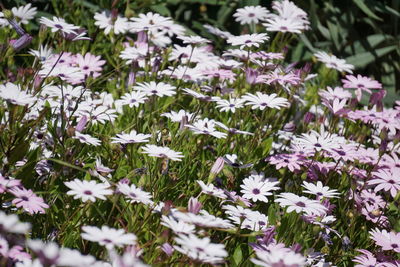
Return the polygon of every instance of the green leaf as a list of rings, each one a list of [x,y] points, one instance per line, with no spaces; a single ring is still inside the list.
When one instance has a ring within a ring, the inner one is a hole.
[[[26,141],[22,141],[24,142],[20,142],[10,153],[9,162],[9,164],[13,164],[18,161],[23,159],[24,155],[25,156],[29,149],[30,144]]]
[[[241,245],[238,245],[235,250],[233,254],[233,260],[236,266],[239,265],[242,260],[243,256],[242,252]]]
[[[47,158],[47,160],[54,162],[60,165],[62,165],[66,167],[72,168],[86,173],[87,172],[86,170],[79,167],[71,164],[67,162],[57,159],[51,158]]]
[[[374,50],[374,53],[370,52],[366,52],[358,54],[351,56],[346,59],[347,63],[352,64],[357,67],[361,67],[360,68],[364,67],[374,61],[378,58],[383,56],[397,49],[398,47],[397,45],[393,45],[391,46],[390,46]]]
[[[165,5],[159,4],[160,5],[155,5],[151,6],[151,9],[156,12],[164,16],[168,16],[171,17],[171,13],[170,11]]]
[[[364,2],[363,0],[353,0],[353,1],[365,14],[374,19],[379,21],[383,21],[383,20],[374,14]]]

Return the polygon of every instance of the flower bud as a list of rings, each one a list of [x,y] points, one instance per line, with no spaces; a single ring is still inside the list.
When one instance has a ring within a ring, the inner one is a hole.
[[[78,123],[76,127],[76,131],[80,132],[84,130],[87,123],[88,119],[86,115],[83,115],[79,122]]]
[[[30,44],[33,38],[28,34],[24,34],[24,35],[20,37],[20,38],[16,40],[12,40],[10,41],[10,45],[13,47],[14,51],[19,51],[21,50]]]
[[[202,207],[201,201],[200,203],[197,198],[191,197],[189,200],[188,207],[188,211],[194,214],[198,214]]]

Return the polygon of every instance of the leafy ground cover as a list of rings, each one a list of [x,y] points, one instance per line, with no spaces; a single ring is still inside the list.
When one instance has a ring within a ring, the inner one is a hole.
[[[296,44],[299,35],[312,27],[307,13],[291,1],[273,1],[272,7],[248,6],[235,10],[232,19],[249,31],[238,36],[210,25],[202,25],[214,39],[189,34],[185,27],[158,13],[119,14],[117,9],[92,12],[83,8],[75,12],[87,15],[86,25],[76,25],[63,18],[61,9],[56,16],[47,16],[31,4],[2,10],[0,17],[0,59],[0,194],[2,204],[0,214],[0,250],[2,266],[196,266],[204,265],[243,266],[400,266],[400,236],[400,163],[399,159],[400,101],[391,98],[392,107],[384,106],[386,91],[381,82],[355,71],[353,65],[325,51],[315,51],[311,62],[300,64],[287,59],[290,45]]]

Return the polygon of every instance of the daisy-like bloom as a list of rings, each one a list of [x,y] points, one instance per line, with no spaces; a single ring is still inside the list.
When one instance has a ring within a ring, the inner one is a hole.
[[[139,134],[134,130],[132,130],[129,134],[121,133],[122,134],[117,134],[116,137],[110,138],[113,140],[112,143],[120,143],[124,144],[135,143],[146,143],[150,141],[148,140],[151,136],[151,134]]]
[[[343,99],[341,100],[337,98],[332,101],[324,100],[323,99],[322,104],[327,107],[333,114],[338,116],[342,116],[350,111],[349,109],[345,108],[347,104],[347,99]]]
[[[267,267],[277,266],[288,267],[299,267],[306,266],[306,258],[299,254],[291,250],[284,247],[277,246],[275,247],[271,246],[271,248],[269,251],[261,250],[255,250],[256,258],[252,258],[251,261],[257,265]]]
[[[390,192],[391,196],[394,198],[400,190],[400,168],[393,168],[392,170],[382,169],[376,172],[373,172],[374,179],[369,180],[367,183],[370,185],[377,185],[374,189],[375,192],[379,192],[379,191],[383,190],[387,192]]]
[[[164,113],[160,115],[168,118],[173,122],[181,122],[185,116],[187,119],[187,121],[191,121],[194,117],[194,114],[181,109],[177,112],[173,111],[168,112],[170,113]]]
[[[95,13],[94,20],[95,18],[95,25],[99,27],[100,29],[104,29],[104,33],[107,35],[112,31],[116,34],[123,34],[127,32],[129,30],[130,24],[127,18],[122,17],[118,15],[116,18],[112,18],[111,14],[109,14],[109,12],[104,11],[100,13]]]
[[[139,65],[145,57],[150,51],[151,53],[151,47],[149,47],[147,43],[136,43],[135,46],[129,46],[124,49],[119,56],[121,58],[125,60],[126,60],[126,64],[129,65],[134,61],[139,61]]]
[[[236,75],[232,70],[222,69],[207,69],[200,72],[208,78],[215,78],[221,80],[227,80],[231,81],[231,82],[235,80]]]
[[[106,63],[106,61],[105,60],[101,60],[101,56],[96,56],[86,52],[85,56],[81,55],[82,54],[77,54],[76,59],[76,63],[83,73],[87,76],[91,76],[95,78],[101,75],[102,67],[100,67]]]
[[[298,20],[281,18],[282,17],[275,17],[267,19],[266,18],[266,23],[262,23],[266,28],[267,31],[276,32],[281,32],[286,33],[284,32],[296,33],[300,34],[300,33],[306,29],[306,28],[303,22]]]
[[[213,136],[217,138],[224,138],[228,135],[226,133],[220,132],[215,129],[216,123],[214,120],[210,120],[206,118],[202,120],[200,119],[196,121],[191,125],[184,125],[186,126],[192,131],[196,134],[202,134],[209,135]]]
[[[30,229],[31,228],[29,223],[20,222],[18,216],[14,214],[7,215],[7,214],[2,211],[0,211],[0,232],[4,234],[6,233],[21,234],[26,234]]]
[[[357,77],[352,75],[346,75],[346,79],[342,79],[344,89],[345,88],[349,88],[356,89],[355,93],[357,97],[358,101],[360,101],[362,96],[362,91],[365,91],[371,94],[372,93],[370,89],[382,89],[382,84],[377,81],[365,76],[357,75]]]
[[[223,190],[214,186],[215,185],[211,184],[206,185],[203,181],[197,180],[197,182],[200,186],[202,190],[202,193],[209,195],[211,195],[222,199],[226,199],[227,197],[227,196]]]
[[[125,233],[124,229],[117,229],[111,228],[105,225],[100,228],[93,226],[82,226],[83,233],[81,235],[83,239],[91,241],[96,242],[102,246],[104,246],[108,249],[111,249],[115,247],[121,247],[125,245],[135,245],[137,238],[134,234],[130,233]]]
[[[12,83],[8,82],[4,85],[0,85],[0,98],[1,98],[15,105],[19,105],[23,106],[34,103],[36,100],[33,96],[21,90],[20,86]]]
[[[224,258],[228,256],[228,254],[223,244],[219,244],[211,243],[210,238],[206,237],[202,239],[192,234],[186,235],[180,234],[175,239],[176,245],[174,247],[176,250],[186,255],[192,259],[198,261],[206,263],[215,264],[223,262]]]
[[[346,72],[351,73],[354,68],[354,66],[350,64],[346,63],[347,62],[343,59],[339,59],[334,55],[329,55],[325,52],[323,51],[319,51],[314,54],[314,55],[317,59],[325,64],[327,68],[329,68],[337,70],[340,72]]]
[[[49,206],[44,202],[43,198],[37,196],[32,190],[28,190],[24,188],[13,188],[13,189],[9,191],[16,197],[12,202],[17,208],[21,207],[27,212],[31,214],[40,213],[45,213],[45,209],[49,208]]]
[[[278,190],[280,189],[276,185],[280,183],[276,179],[270,178],[265,178],[263,173],[258,174],[254,174],[243,180],[243,184],[240,187],[242,188],[241,192],[244,198],[252,200],[253,202],[260,201],[264,202],[268,202],[267,196],[272,195],[271,191]]]
[[[332,88],[328,86],[326,90],[323,90],[318,93],[322,98],[328,100],[340,99],[349,99],[352,97],[351,93],[345,90],[341,87],[336,87],[332,89]]]
[[[313,130],[308,134],[303,133],[301,137],[295,137],[292,141],[292,143],[302,148],[303,151],[310,153],[314,151],[332,151],[332,149],[340,149],[340,145],[345,143],[345,139],[335,134],[332,134],[322,128],[321,133],[319,133]]]
[[[61,31],[64,35],[67,34],[76,34],[76,30],[80,29],[79,28],[79,27],[72,24],[67,23],[63,18],[59,18],[54,16],[52,20],[49,19],[44,17],[41,17],[39,22],[44,25],[45,25],[50,28],[52,32],[56,32]]]
[[[195,231],[195,226],[184,222],[175,220],[174,218],[170,216],[168,217],[164,215],[162,217],[161,224],[169,228],[176,234],[193,234]]]
[[[258,6],[245,6],[244,8],[240,8],[236,10],[236,11],[233,15],[234,18],[235,16],[235,21],[239,22],[241,25],[254,23],[255,24],[256,24],[267,19],[269,15],[269,11],[264,7],[260,6],[256,5]]]
[[[75,179],[75,180],[68,182],[63,183],[71,190],[66,193],[69,195],[73,195],[75,199],[80,199],[84,202],[90,201],[94,202],[98,199],[106,200],[106,197],[104,196],[113,194],[113,190],[109,189],[110,185],[107,183],[97,183],[94,181],[89,181],[85,180]]]
[[[362,255],[356,256],[352,261],[360,264],[355,265],[355,267],[373,267],[371,266],[378,267],[384,267],[386,266],[382,263],[379,263],[375,256],[370,252],[367,250],[362,249],[358,249],[356,250],[362,253]]]
[[[258,109],[263,110],[267,107],[276,109],[280,109],[282,107],[286,107],[290,104],[289,103],[287,99],[282,97],[277,97],[277,94],[274,93],[270,95],[264,94],[260,92],[256,92],[256,95],[248,93],[241,98],[246,101],[245,105],[251,105],[253,110],[254,109]]]
[[[224,31],[221,30],[211,25],[207,24],[203,25],[203,26],[206,30],[212,34],[219,36],[220,38],[227,39],[233,36],[231,33]]]
[[[181,161],[181,158],[183,158],[182,152],[177,152],[167,147],[162,147],[154,145],[147,145],[142,147],[141,147],[143,151],[142,153],[148,154],[148,155],[153,157],[166,158],[175,161]]]
[[[245,100],[240,98],[229,98],[229,100],[222,99],[216,100],[217,106],[221,112],[229,112],[235,113],[236,109],[241,108],[245,105],[244,104]]]
[[[162,16],[157,13],[149,12],[145,14],[142,13],[138,15],[140,16],[138,17],[133,17],[129,19],[131,20],[130,27],[130,31],[133,32],[138,32],[147,30],[154,31],[161,31],[167,26],[171,24],[172,22],[171,18]]]
[[[400,233],[393,232],[389,232],[386,230],[380,230],[376,228],[369,232],[371,235],[371,239],[373,239],[377,245],[382,247],[382,250],[392,250],[398,253],[400,253]]]
[[[280,154],[272,156],[271,156],[266,159],[271,164],[275,165],[276,169],[278,170],[282,168],[283,167],[287,167],[290,171],[294,172],[296,170],[300,170],[302,165],[306,162],[305,159],[306,159],[303,155],[299,154]]]
[[[181,220],[187,223],[194,224],[201,227],[210,228],[215,228],[232,229],[233,225],[227,220],[220,218],[210,214],[206,211],[205,210],[201,210],[198,215],[196,214],[188,212],[181,212],[177,211],[173,212],[173,216],[179,220]]]
[[[153,81],[149,82],[151,83],[143,82],[145,83],[137,83],[139,84],[133,88],[137,90],[144,93],[149,96],[154,95],[156,95],[160,97],[167,96],[171,96],[176,94],[176,87],[162,82],[157,83]]]
[[[274,201],[277,202],[282,207],[288,207],[287,210],[288,213],[294,211],[297,213],[303,212],[307,214],[308,215],[316,215],[318,216],[326,214],[327,210],[328,209],[324,206],[318,201],[309,199],[303,196],[299,196],[292,193],[281,193],[277,199]]]
[[[146,93],[144,92],[137,91],[133,91],[129,93],[126,93],[121,99],[116,101],[116,105],[118,106],[119,105],[123,106],[124,105],[128,105],[130,108],[135,107],[139,107],[140,104],[145,103],[145,102],[148,98]]]
[[[47,47],[47,45],[43,46],[44,45],[40,45],[40,48],[37,50],[30,49],[28,53],[34,56],[40,60],[41,61],[45,61],[50,58],[53,54],[52,49],[51,47]]]
[[[97,146],[101,145],[101,141],[98,139],[86,134],[83,134],[78,131],[76,131],[74,136],[71,138],[79,140],[82,143],[87,144],[95,146]]]
[[[129,185],[125,183],[124,183],[119,182],[117,188],[118,186],[118,191],[125,195],[128,200],[132,203],[142,203],[146,205],[151,204],[153,204],[153,201],[151,199],[152,197],[150,193],[144,191],[137,187],[133,184]]]
[[[16,187],[21,186],[21,181],[17,179],[13,179],[13,178],[8,179],[1,175],[1,172],[0,175],[0,194],[1,194],[12,189]]]
[[[269,40],[269,38],[266,33],[256,33],[252,34],[247,34],[238,36],[234,36],[227,39],[227,42],[233,46],[240,46],[240,49],[243,49],[245,47],[258,47],[264,42]]]
[[[37,8],[36,7],[32,7],[30,3],[24,6],[20,6],[19,8],[15,7],[14,6],[11,10],[14,16],[17,20],[20,23],[24,24],[28,24],[29,22],[29,20],[33,19],[37,12]]]
[[[178,39],[182,40],[184,44],[188,44],[192,45],[203,44],[210,43],[211,41],[206,39],[199,36],[178,36]]]
[[[302,187],[306,188],[304,189],[307,189],[302,192],[312,194],[317,196],[317,200],[321,199],[322,198],[338,198],[339,193],[335,189],[331,190],[328,186],[323,186],[322,182],[319,181],[315,184],[304,181]]]

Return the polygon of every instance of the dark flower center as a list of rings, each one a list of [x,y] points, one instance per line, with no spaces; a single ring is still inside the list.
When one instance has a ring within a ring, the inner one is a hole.
[[[389,180],[388,183],[391,184],[395,184],[395,181],[393,180]]]
[[[109,239],[103,239],[102,241],[105,243],[111,243],[113,242]]]
[[[83,193],[86,195],[92,195],[92,192],[89,190],[85,190]]]
[[[322,145],[318,143],[314,144],[315,147],[322,147]]]
[[[303,207],[306,207],[305,203],[304,203],[300,201],[296,203],[297,206],[305,208]]]
[[[24,201],[28,201],[30,199],[28,197],[24,196],[23,196],[20,198]]]
[[[63,29],[63,26],[59,24],[55,24],[54,26],[59,29]]]
[[[256,188],[257,189],[253,189],[252,192],[252,193],[256,195],[259,194],[260,194],[260,190]]]
[[[250,17],[254,17],[256,15],[253,13],[249,13],[248,16]]]
[[[84,66],[83,69],[86,70],[90,68],[88,66]]]

